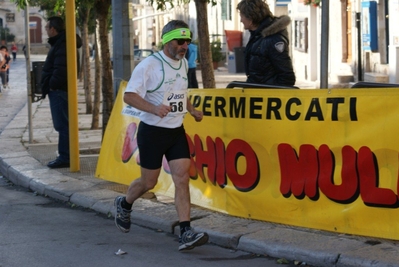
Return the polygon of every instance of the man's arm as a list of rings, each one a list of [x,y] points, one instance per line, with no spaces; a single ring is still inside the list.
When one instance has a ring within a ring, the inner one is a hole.
[[[202,121],[203,117],[203,112],[195,109],[195,108],[191,103],[189,99],[187,97],[187,108],[188,112],[192,115],[197,122],[198,122]]]
[[[124,102],[129,105],[142,111],[153,114],[162,118],[166,116],[170,111],[172,107],[165,105],[161,104],[157,106],[154,105],[145,100],[140,96],[136,93],[130,92],[126,92],[124,95]]]
[[[5,63],[6,65],[6,61],[5,56],[3,53],[0,53],[0,67],[2,67]]]

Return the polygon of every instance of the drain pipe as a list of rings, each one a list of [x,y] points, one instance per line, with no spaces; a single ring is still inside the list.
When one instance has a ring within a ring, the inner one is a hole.
[[[329,56],[328,58],[329,52],[329,0],[323,0],[321,8],[322,8],[321,29],[321,47],[320,54],[321,52],[320,59],[320,89],[327,89],[328,87],[328,70]]]
[[[356,19],[357,37],[357,41],[358,67],[358,81],[362,81],[363,80],[362,73],[362,55],[361,30],[361,14],[362,13],[358,12],[356,14]]]

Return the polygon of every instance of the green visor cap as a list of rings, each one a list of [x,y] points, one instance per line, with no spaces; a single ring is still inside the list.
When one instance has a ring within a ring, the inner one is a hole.
[[[165,44],[173,40],[174,39],[190,39],[191,41],[191,37],[190,30],[187,28],[178,28],[166,33],[162,36],[162,44]]]

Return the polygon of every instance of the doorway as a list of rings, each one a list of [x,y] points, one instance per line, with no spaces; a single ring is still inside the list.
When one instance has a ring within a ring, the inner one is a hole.
[[[351,63],[352,61],[352,21],[351,2],[347,0],[341,0],[341,4],[342,24],[342,62],[345,63]]]
[[[29,19],[30,37],[30,43],[35,44],[33,43],[37,43],[41,44],[42,42],[42,22],[41,18],[32,16]]]

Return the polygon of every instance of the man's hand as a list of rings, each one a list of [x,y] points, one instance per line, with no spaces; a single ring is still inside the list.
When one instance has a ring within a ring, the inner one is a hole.
[[[203,112],[201,111],[195,110],[194,108],[194,110],[189,113],[194,117],[194,118],[196,122],[198,122],[202,121],[203,117]]]
[[[158,116],[162,118],[166,117],[169,112],[171,111],[171,107],[166,105],[161,104],[157,106],[154,106],[153,112],[152,112],[153,114]]]

